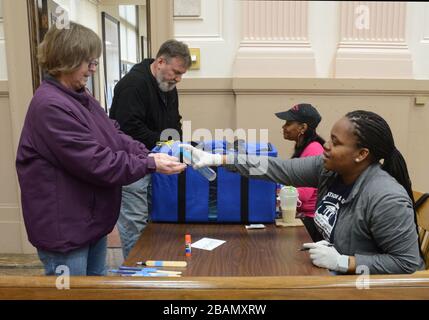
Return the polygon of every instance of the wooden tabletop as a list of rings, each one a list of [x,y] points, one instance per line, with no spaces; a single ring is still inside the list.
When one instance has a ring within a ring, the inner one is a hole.
[[[136,261],[157,260],[183,260],[188,262],[187,268],[173,268],[183,271],[183,276],[284,276],[310,275],[317,276],[330,274],[327,270],[316,267],[311,263],[308,252],[299,251],[303,242],[312,242],[304,227],[277,227],[272,224],[267,224],[265,229],[247,230],[244,225],[232,224],[185,224],[163,223],[149,223],[125,262],[125,266],[136,266]],[[193,243],[205,237],[227,241],[211,251],[192,248],[192,257],[185,257],[185,237],[186,233],[191,234]]]

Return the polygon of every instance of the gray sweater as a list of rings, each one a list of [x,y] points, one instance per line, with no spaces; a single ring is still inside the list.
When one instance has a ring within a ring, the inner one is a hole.
[[[356,181],[350,194],[340,210],[334,230],[334,246],[340,254],[355,256],[357,273],[365,270],[363,266],[368,266],[370,274],[391,274],[412,273],[425,267],[424,262],[420,255],[418,239],[412,203],[405,189],[378,164],[373,164],[364,171]],[[271,180],[282,184],[300,187],[318,187],[317,207],[326,194],[338,174],[324,169],[322,157],[318,156],[285,160],[270,157],[240,156],[233,160],[231,155],[228,159],[227,169],[238,172],[242,175]]]

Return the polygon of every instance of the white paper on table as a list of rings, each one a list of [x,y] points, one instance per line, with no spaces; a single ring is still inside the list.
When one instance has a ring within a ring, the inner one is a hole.
[[[208,250],[210,251],[221,245],[227,241],[209,238],[203,238],[191,244],[191,248],[192,247],[199,249]]]
[[[245,228],[248,229],[264,229],[265,227],[265,225],[263,224],[249,224],[251,225],[246,225]]]

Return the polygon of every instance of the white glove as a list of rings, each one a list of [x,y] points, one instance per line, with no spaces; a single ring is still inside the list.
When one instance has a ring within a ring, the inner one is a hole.
[[[305,243],[303,244],[303,248],[307,248],[310,249],[315,248],[319,246],[332,246],[332,244],[325,240],[323,240],[313,243]]]
[[[305,248],[309,248],[310,257],[313,264],[317,266],[322,268],[326,268],[330,270],[343,272],[347,272],[346,267],[344,267],[344,260],[348,261],[348,256],[338,254],[338,251],[327,241],[323,240],[315,243],[304,243],[303,246]]]
[[[184,159],[185,163],[192,165],[195,170],[202,167],[213,166],[218,166],[222,165],[222,155],[218,154],[213,154],[203,151],[192,146],[188,144],[182,144],[178,145],[184,149]],[[186,153],[187,151],[190,155],[190,160]]]

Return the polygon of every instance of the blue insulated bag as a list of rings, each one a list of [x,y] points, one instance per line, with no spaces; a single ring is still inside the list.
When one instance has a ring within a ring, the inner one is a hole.
[[[210,182],[189,165],[185,171],[177,175],[166,175],[158,173],[152,173],[152,199],[151,220],[157,222],[177,222],[181,223],[192,222],[223,223],[274,223],[276,211],[276,183],[258,179],[250,179],[229,171],[222,167],[211,168],[217,172],[217,178]],[[204,142],[204,151],[218,153],[237,152],[237,149],[252,155],[258,155],[262,154],[277,157],[277,151],[271,143],[239,143],[229,144],[225,141],[216,141]],[[178,142],[164,143],[155,147],[151,152],[160,152],[175,156],[179,154]]]

